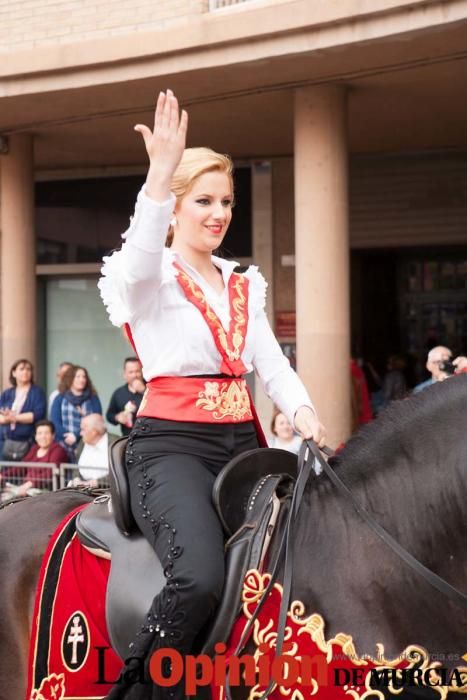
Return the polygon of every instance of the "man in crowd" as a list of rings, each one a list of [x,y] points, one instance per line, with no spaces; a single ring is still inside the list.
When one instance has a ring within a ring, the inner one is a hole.
[[[81,418],[81,432],[82,442],[78,448],[78,463],[80,478],[75,478],[72,483],[73,486],[85,484],[94,487],[96,487],[106,482],[109,469],[109,462],[108,451],[109,445],[117,439],[117,436],[108,434],[103,415],[94,413]]]
[[[438,381],[442,381],[452,374],[444,371],[443,368],[444,362],[452,362],[452,353],[450,349],[444,346],[436,346],[429,351],[426,366],[427,370],[431,373],[431,377],[425,381],[419,384],[414,388],[413,392],[417,393]]]
[[[125,359],[124,364],[124,378],[126,383],[113,392],[106,414],[106,419],[111,423],[115,425],[120,425],[122,435],[125,436],[129,434],[133,425],[136,413],[142,400],[145,389],[145,386],[142,375],[142,368],[139,360],[135,357],[130,357]]]

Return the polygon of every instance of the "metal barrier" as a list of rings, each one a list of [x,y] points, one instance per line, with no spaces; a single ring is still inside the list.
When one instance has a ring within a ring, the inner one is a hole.
[[[47,491],[55,491],[61,488],[86,484],[97,485],[101,488],[110,488],[108,477],[108,469],[102,466],[86,467],[75,464],[63,463],[58,466],[50,463],[5,461],[0,460],[0,502],[5,502],[19,495],[27,495],[34,496]]]
[[[57,490],[59,481],[59,470],[56,464],[35,462],[27,462],[5,461],[0,461],[0,500],[3,502],[11,499],[18,495],[36,495],[45,491],[52,491]]]
[[[91,482],[93,486],[97,485],[102,488],[110,488],[108,477],[109,470],[105,467],[99,466],[81,466],[77,464],[61,463],[58,469],[58,478],[59,488],[64,488],[70,486],[76,486]]]

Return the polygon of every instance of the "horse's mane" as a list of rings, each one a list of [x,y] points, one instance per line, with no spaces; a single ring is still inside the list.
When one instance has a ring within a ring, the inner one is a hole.
[[[444,451],[449,452],[453,446],[449,444],[448,436],[452,429],[459,425],[458,435],[462,435],[462,426],[466,426],[467,416],[467,373],[434,384],[421,392],[406,399],[392,402],[374,421],[361,428],[332,460],[332,466],[339,468],[339,473],[345,476],[347,481],[359,480],[378,468],[379,463],[386,469],[396,462],[403,452],[405,461],[416,461],[420,454],[426,454],[427,449],[437,452]]]

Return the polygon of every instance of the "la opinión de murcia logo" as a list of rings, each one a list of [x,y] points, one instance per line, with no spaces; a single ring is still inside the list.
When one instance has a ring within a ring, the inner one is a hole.
[[[436,666],[421,668],[388,668],[364,669],[360,667],[345,668],[334,667],[331,672],[321,656],[306,656],[294,657],[285,653],[272,659],[268,654],[271,650],[268,644],[260,644],[258,650],[261,655],[224,656],[227,649],[225,643],[216,643],[215,648],[216,655],[212,658],[206,655],[183,655],[173,648],[161,648],[153,653],[149,666],[150,677],[156,686],[169,688],[183,682],[186,696],[195,696],[198,688],[213,683],[219,687],[224,687],[228,678],[230,686],[268,687],[271,680],[279,687],[290,688],[295,685],[309,689],[314,695],[318,687],[364,686],[378,688],[387,688],[399,694],[401,688],[420,686],[431,688],[442,687],[467,691],[467,669]],[[145,683],[144,660],[134,658],[135,664],[121,679],[131,683]],[[105,647],[96,647],[99,657],[99,677],[97,683],[117,683],[118,679],[108,680],[105,675]],[[459,655],[454,655],[456,660],[460,660]]]

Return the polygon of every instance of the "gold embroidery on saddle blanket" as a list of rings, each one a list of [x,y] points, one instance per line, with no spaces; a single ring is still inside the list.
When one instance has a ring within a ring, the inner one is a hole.
[[[441,700],[447,700],[448,693],[467,694],[467,667],[458,667],[457,674],[444,679],[440,661],[431,660],[428,651],[419,645],[409,645],[396,659],[386,659],[383,644],[376,644],[376,656],[358,654],[351,635],[339,633],[331,639],[326,639],[324,618],[316,613],[306,616],[305,604],[295,599],[288,609],[283,649],[281,659],[287,659],[287,681],[275,681],[268,697],[272,700],[288,699],[295,700],[385,700],[385,695],[373,685],[375,676],[383,677],[386,682],[384,686],[391,696],[399,697],[407,678],[417,686],[429,686]],[[256,668],[270,668],[275,652],[277,620],[282,598],[282,585],[275,583],[255,622],[251,640]],[[270,580],[270,573],[262,574],[256,570],[250,570],[245,577],[242,594],[243,616],[237,620],[231,639],[237,640],[244,626],[253,614]],[[267,686],[258,682],[250,689],[249,700],[258,700]],[[224,700],[223,687],[216,686],[212,700]],[[235,650],[236,642],[231,643],[226,653],[227,657]],[[352,678],[359,676],[359,682],[345,682],[346,677]],[[338,675],[344,676],[344,682],[336,683]]]
[[[246,386],[245,380],[218,383],[206,381],[204,391],[199,392],[196,406],[211,412],[213,417],[217,420],[222,420],[228,417],[232,417],[234,421],[240,421],[247,417],[251,418],[251,409],[250,398]]]
[[[30,700],[63,700],[65,697],[65,677],[63,673],[59,674],[52,673],[47,677],[43,679],[39,688],[39,689],[33,691]]]

